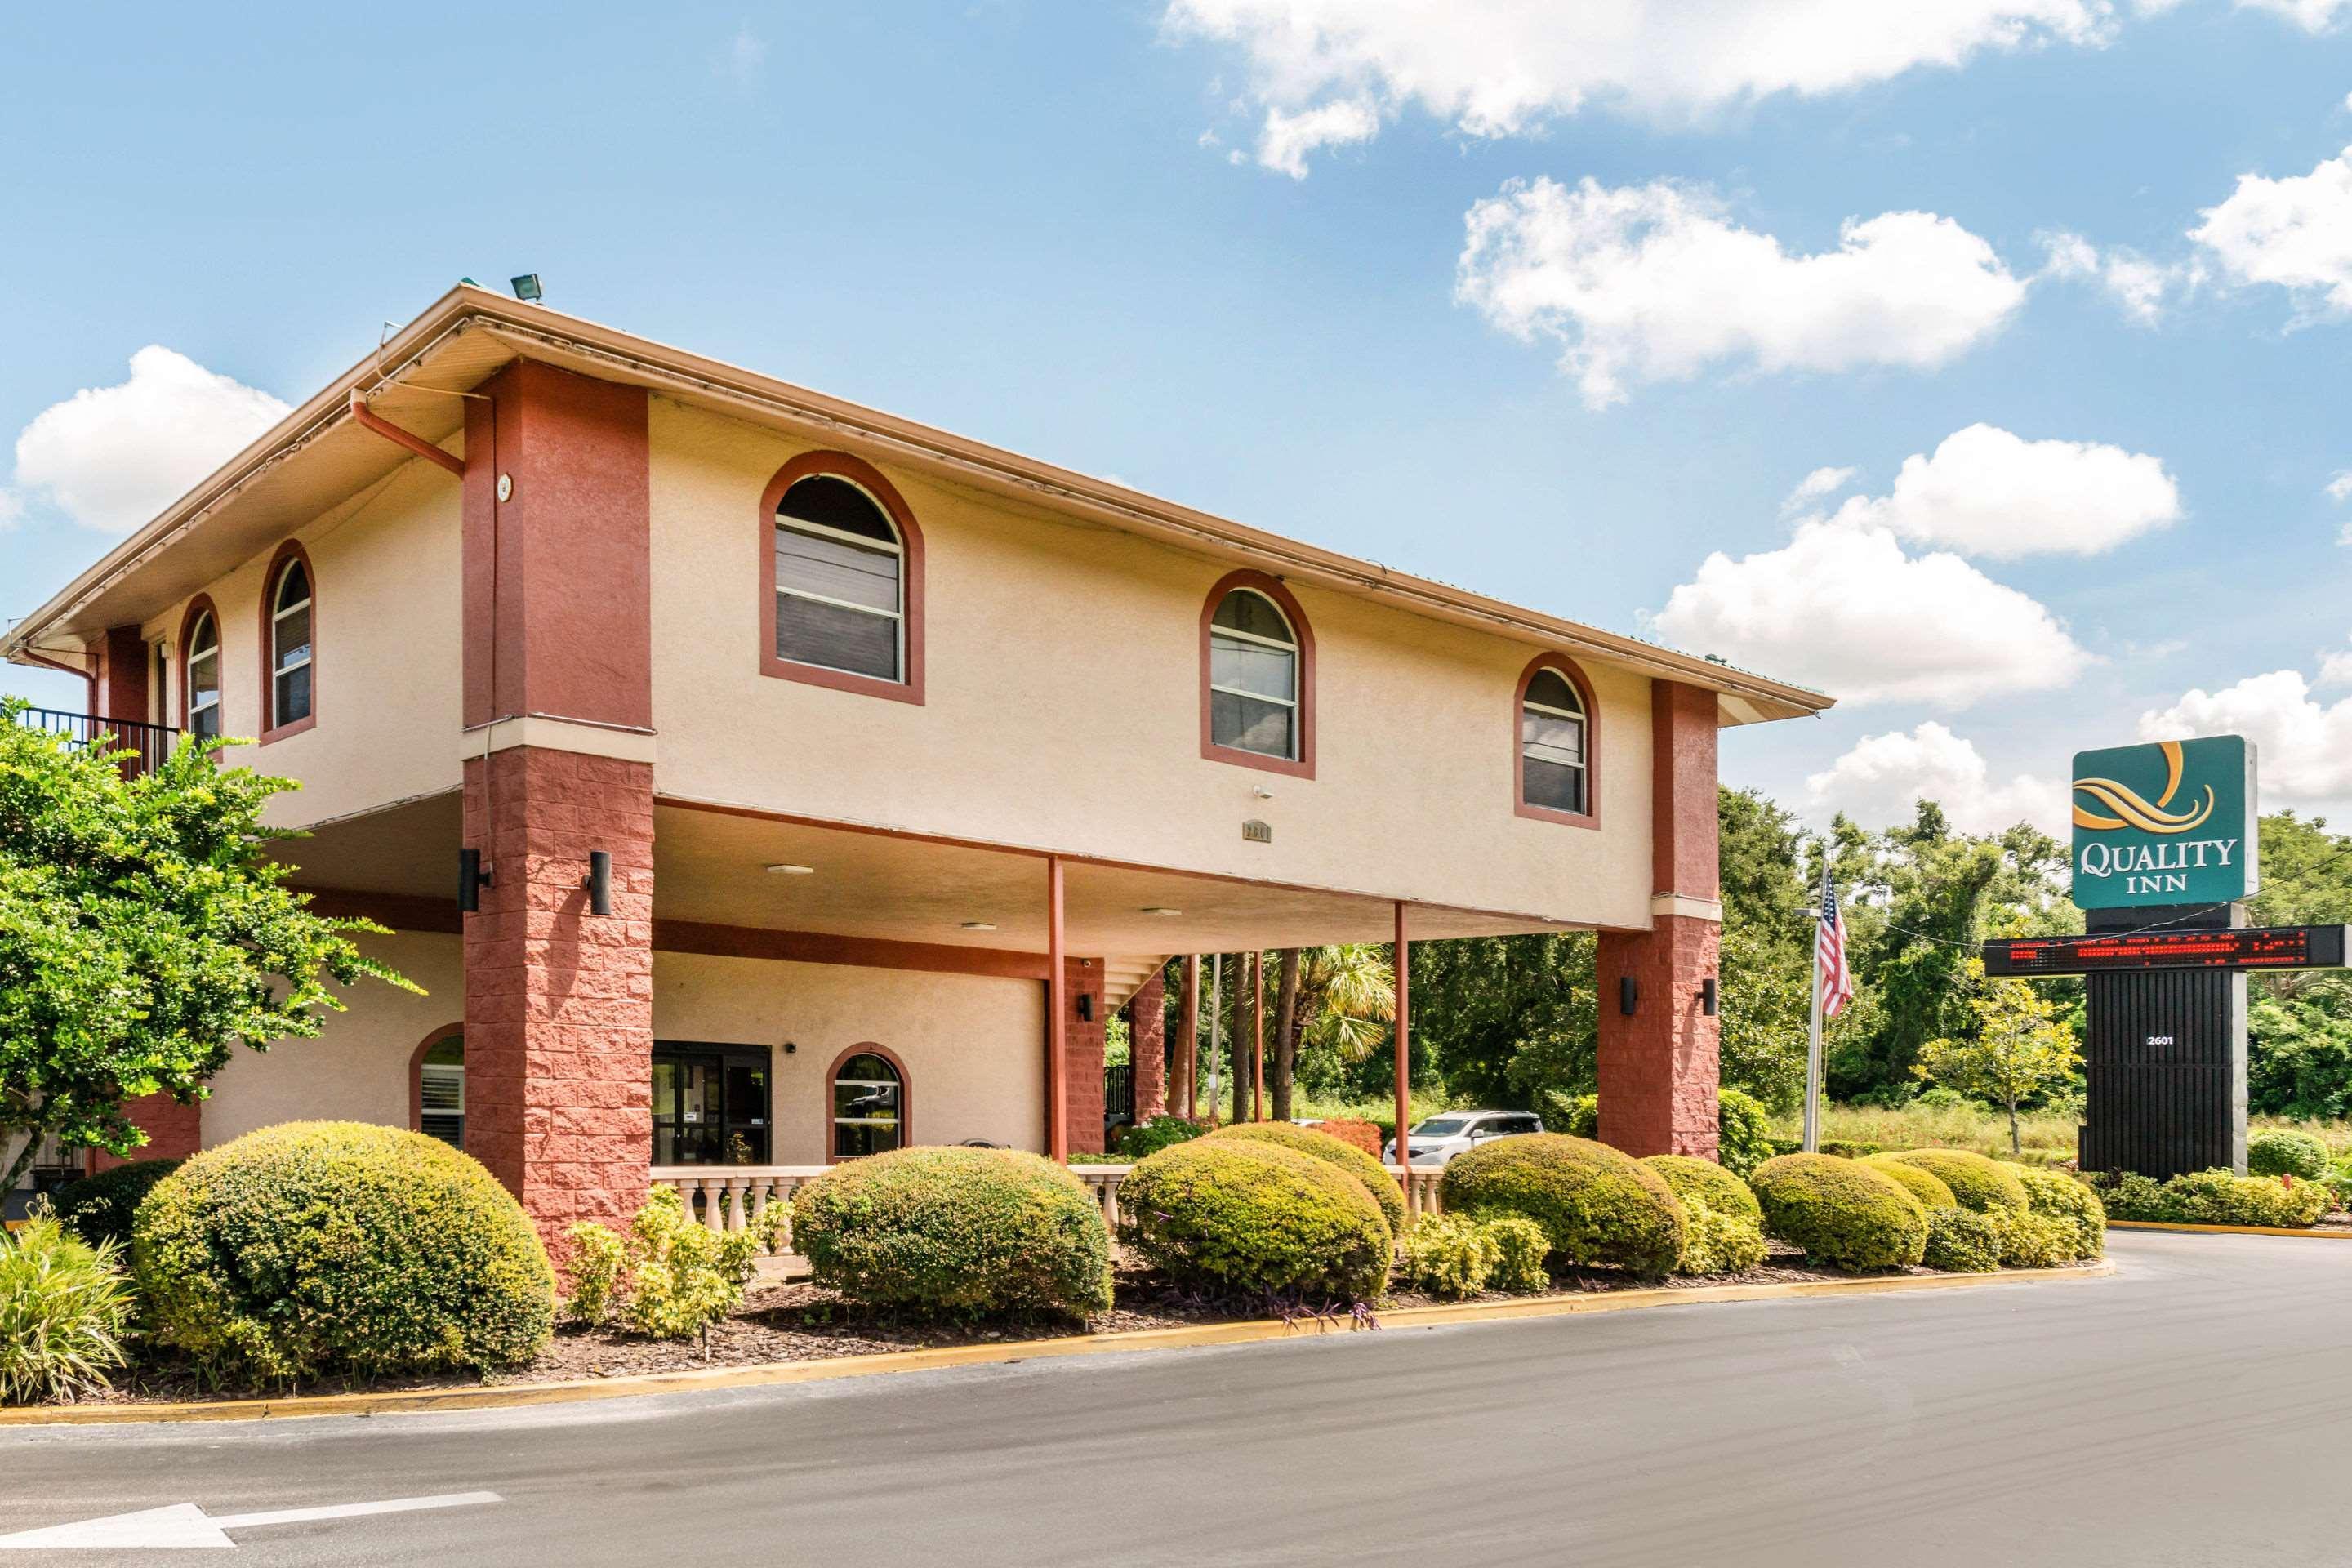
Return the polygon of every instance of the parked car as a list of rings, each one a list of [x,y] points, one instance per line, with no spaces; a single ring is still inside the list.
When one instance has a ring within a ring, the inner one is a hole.
[[[1420,1168],[1441,1167],[1469,1148],[1498,1137],[1543,1132],[1541,1119],[1530,1112],[1475,1110],[1450,1111],[1428,1118],[1410,1129],[1411,1164]],[[1392,1138],[1383,1145],[1384,1162],[1397,1163],[1396,1141]]]

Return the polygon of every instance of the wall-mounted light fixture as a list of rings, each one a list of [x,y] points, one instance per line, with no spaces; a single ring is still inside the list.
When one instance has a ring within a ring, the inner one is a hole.
[[[1079,992],[1076,997],[1077,1018],[1083,1022],[1091,1022],[1094,1015],[1093,995],[1088,992]]]
[[[479,889],[492,885],[492,872],[482,868],[479,850],[471,848],[460,848],[457,900],[459,911],[467,913],[479,912]]]
[[[786,863],[768,865],[765,868],[771,874],[792,876],[809,876],[814,874],[814,868],[803,865]]]
[[[513,277],[510,280],[510,285],[517,300],[529,302],[537,302],[542,299],[541,282],[538,274],[532,273]]]
[[[1638,984],[1633,976],[1626,975],[1620,978],[1619,990],[1619,1004],[1621,1015],[1628,1016],[1635,1016],[1638,998]]]
[[[1703,1015],[1708,1016],[1717,1016],[1719,1005],[1717,978],[1714,976],[1707,976],[1703,980],[1701,995]]]
[[[611,857],[606,851],[592,851],[589,858],[589,869],[584,884],[589,893],[592,912],[600,918],[612,915],[611,883]]]
[[[970,920],[961,922],[961,929],[969,931],[994,931],[998,929],[997,925],[993,922],[977,920]]]

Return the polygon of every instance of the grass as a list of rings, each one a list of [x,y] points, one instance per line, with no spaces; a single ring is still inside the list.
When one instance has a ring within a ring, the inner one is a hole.
[[[1940,1147],[1967,1149],[2000,1158],[2011,1158],[2006,1116],[1969,1103],[1948,1107],[1907,1106],[1896,1109],[1858,1105],[1825,1104],[1822,1110],[1822,1137],[1829,1140],[1875,1143],[1886,1149]],[[2034,1164],[2056,1164],[2076,1158],[2080,1119],[2071,1110],[2041,1110],[2021,1114],[2019,1125],[2021,1161]],[[2250,1130],[2291,1129],[2315,1135],[2327,1145],[2333,1162],[2352,1157],[2352,1121],[2299,1121],[2279,1117],[2250,1117]],[[1801,1134],[1801,1114],[1794,1111],[1774,1119],[1775,1135],[1790,1139]]]

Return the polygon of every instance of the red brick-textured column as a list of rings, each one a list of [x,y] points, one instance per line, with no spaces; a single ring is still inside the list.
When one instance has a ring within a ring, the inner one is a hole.
[[[1064,1127],[1067,1150],[1079,1153],[1101,1151],[1104,1142],[1106,1016],[1103,993],[1103,964],[1099,959],[1070,958],[1065,960],[1066,1006],[1064,1037],[1066,1098],[1064,1109]]]
[[[464,833],[494,878],[464,923],[467,1148],[512,1190],[560,1257],[562,1229],[579,1219],[625,1225],[646,1198],[649,1173],[653,872],[652,767],[645,763],[526,745],[467,763]],[[592,850],[612,855],[612,915],[593,915],[584,884]]]
[[[1156,972],[1138,991],[1129,1005],[1133,1118],[1139,1124],[1164,1113],[1166,1108],[1167,1066],[1164,1000],[1164,972]]]
[[[1636,1156],[1665,1152],[1714,1158],[1718,1142],[1719,1020],[1703,1010],[1703,983],[1716,973],[1719,945],[1716,695],[1701,689],[1664,681],[1654,684],[1652,700],[1654,899],[1650,931],[1601,933],[1597,945],[1596,973],[1600,1016],[1598,1082],[1601,1139]],[[1630,976],[1637,994],[1632,1016],[1622,1013],[1621,982]]]
[[[134,1098],[123,1107],[131,1122],[148,1134],[148,1142],[131,1154],[132,1161],[185,1157],[201,1149],[201,1102],[182,1104],[166,1094],[158,1093]],[[88,1167],[93,1174],[129,1162],[95,1149],[89,1152]]]

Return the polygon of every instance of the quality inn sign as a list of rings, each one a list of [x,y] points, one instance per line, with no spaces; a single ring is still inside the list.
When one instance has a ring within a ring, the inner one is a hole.
[[[2213,904],[2240,900],[2258,889],[2255,748],[2238,735],[2103,749],[2076,753],[2073,774],[2073,899],[2081,909],[2104,909],[2151,904]]]

